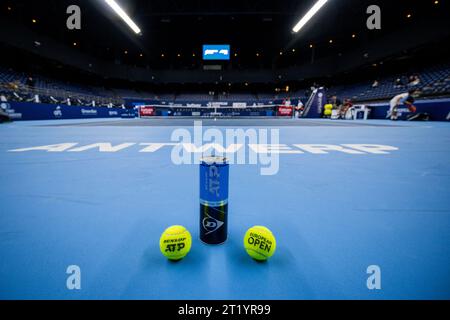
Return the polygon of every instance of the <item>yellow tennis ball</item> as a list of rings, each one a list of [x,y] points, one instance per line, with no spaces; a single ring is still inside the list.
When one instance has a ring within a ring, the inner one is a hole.
[[[244,246],[247,252],[253,259],[263,261],[261,260],[266,260],[271,257],[274,253],[276,249],[276,240],[274,236],[271,231],[267,228],[263,226],[254,226],[248,229],[244,237]]]
[[[191,248],[192,240],[191,235],[188,230],[184,227],[179,225],[175,225],[166,229],[162,234],[160,238],[160,250],[164,256],[171,260],[179,260],[183,258],[187,255]]]

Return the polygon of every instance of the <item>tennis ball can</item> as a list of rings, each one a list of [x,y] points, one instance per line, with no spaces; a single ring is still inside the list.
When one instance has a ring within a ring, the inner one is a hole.
[[[220,244],[226,241],[227,237],[228,211],[228,197],[229,175],[229,164],[227,159],[223,157],[213,156],[205,157],[200,160],[200,240],[208,244]]]

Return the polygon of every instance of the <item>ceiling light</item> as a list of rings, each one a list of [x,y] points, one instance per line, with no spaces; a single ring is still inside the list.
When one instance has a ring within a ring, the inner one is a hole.
[[[140,34],[141,32],[140,28],[135,24],[135,23],[119,5],[113,0],[105,0],[105,1],[116,13],[116,14],[120,16],[124,21],[136,34]]]
[[[327,2],[329,0],[318,0],[316,3],[294,27],[292,30],[296,33],[314,16]]]

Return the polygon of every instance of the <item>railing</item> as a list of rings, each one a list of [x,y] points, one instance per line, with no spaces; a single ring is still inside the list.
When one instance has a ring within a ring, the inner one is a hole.
[[[84,102],[90,103],[94,100],[96,105],[107,105],[109,104],[120,105],[124,103],[124,99],[115,96],[111,97],[106,97],[95,95],[85,94],[78,92],[61,89],[50,88],[32,87],[21,83],[0,81],[0,88],[9,92],[15,92],[20,95],[38,95],[42,101],[42,97],[53,97],[59,100],[63,99],[64,100],[70,99],[72,104],[78,104],[77,99]]]

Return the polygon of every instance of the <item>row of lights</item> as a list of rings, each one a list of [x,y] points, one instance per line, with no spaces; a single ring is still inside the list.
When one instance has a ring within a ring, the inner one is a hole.
[[[165,58],[166,54],[162,53],[160,55],[161,58]],[[181,53],[177,53],[177,57],[179,58],[183,55]],[[128,55],[128,50],[124,50],[123,54]],[[256,54],[256,57],[260,57],[261,55],[258,51]],[[335,40],[331,39],[329,41],[330,44],[334,43],[334,41]],[[314,48],[314,45],[310,43],[309,48]],[[351,36],[352,38],[356,38],[356,34],[352,34]],[[73,46],[77,46],[78,44],[77,42],[73,42]],[[291,51],[295,54],[296,50],[294,47]],[[238,53],[233,53],[234,57],[238,57]],[[284,54],[283,50],[282,52],[281,50],[279,53],[280,56]],[[141,57],[145,56],[144,55],[142,52],[138,55]],[[196,53],[192,53],[192,57],[196,57]]]
[[[165,58],[167,56],[163,53],[161,53],[160,56],[161,58]],[[125,50],[122,52],[126,55],[128,55],[129,51],[127,50]],[[258,57],[262,56],[262,54],[258,52],[256,53],[256,57]],[[179,58],[181,58],[182,54],[178,52],[176,56]],[[73,42],[73,46],[78,46],[78,44],[77,42]],[[139,56],[143,58],[144,54],[140,52]],[[311,44],[310,43],[309,48],[313,48],[314,46],[315,45]],[[281,52],[280,50],[279,55],[283,55],[284,54],[282,50]],[[234,53],[233,56],[236,57],[238,56],[238,53]],[[294,54],[296,51],[295,47],[292,51]],[[196,54],[194,53],[193,52],[192,57],[196,57]],[[333,43],[333,39],[328,42]],[[355,37],[354,35],[353,38]]]
[[[354,32],[351,36],[352,39],[355,39],[357,36]],[[331,39],[327,42],[330,44],[333,44],[335,40]],[[167,56],[163,53],[161,53],[160,56],[161,58],[165,58]],[[315,47],[314,44],[310,44],[309,47],[311,49]],[[177,57],[180,58],[181,58],[182,54],[181,53],[177,53]],[[280,50],[279,54],[281,57],[284,53],[285,52],[281,51]],[[258,51],[256,54],[256,57],[260,57],[261,55]],[[411,14],[407,14],[407,18],[411,18],[412,16]],[[291,51],[295,54],[296,50],[294,47]],[[142,52],[138,55],[141,57],[145,56],[144,55]],[[234,53],[234,57],[238,57],[238,53]],[[129,51],[125,50],[124,53],[126,55],[129,53],[127,52]],[[73,46],[77,46],[77,43],[75,42],[74,41]],[[196,57],[196,54],[194,53],[193,52],[192,57]],[[437,4],[439,2],[436,0]]]
[[[309,48],[312,49],[315,47],[314,44],[309,44]],[[333,38],[332,40],[331,38],[328,42],[328,43],[333,44],[334,42]],[[352,34],[351,37],[353,39],[357,38],[356,37],[356,34]],[[280,56],[283,55],[283,51],[280,51],[279,54]],[[292,48],[292,52],[295,53],[296,51],[295,47],[293,50]]]
[[[165,58],[166,56],[166,54],[165,53],[161,53],[160,56],[161,58]],[[182,54],[181,53],[177,53],[176,57],[181,58]],[[126,55],[128,55],[128,50],[125,50],[123,53]],[[197,55],[194,53],[192,53],[192,57],[196,57]],[[142,57],[145,55],[142,53],[140,53],[139,56]],[[236,57],[239,55],[236,53],[234,53],[234,56]],[[74,43],[72,44],[75,46],[78,44]],[[259,56],[259,53],[255,54],[258,56]]]
[[[167,56],[163,53],[161,53],[160,56],[161,58],[165,58]],[[256,55],[256,57],[260,57],[261,55],[262,54],[258,52],[254,55]],[[179,58],[183,55],[181,53],[177,53],[177,57]],[[314,48],[314,45],[310,43],[309,48]],[[233,53],[234,57],[238,57],[238,53]],[[330,45],[331,44],[334,42],[331,38],[329,41]],[[279,55],[283,55],[284,54],[282,50],[281,52],[280,50]],[[125,49],[124,54],[127,55],[128,53],[127,49],[126,51]],[[354,34],[353,33],[352,38],[356,38],[356,35]],[[296,51],[295,47],[292,51],[294,54]],[[194,53],[193,52],[192,57],[196,57],[196,54]],[[143,57],[143,53],[139,54],[140,57]],[[74,43],[74,47],[76,44],[77,43]]]

